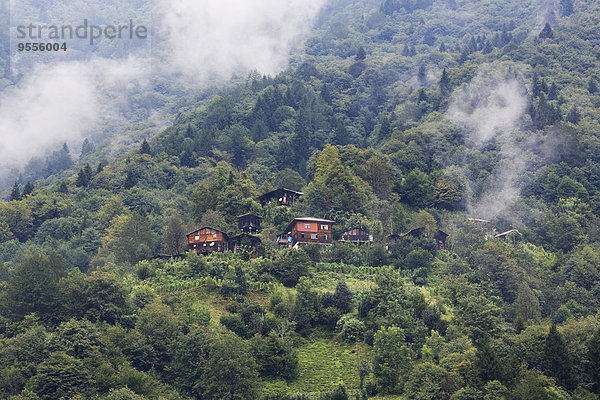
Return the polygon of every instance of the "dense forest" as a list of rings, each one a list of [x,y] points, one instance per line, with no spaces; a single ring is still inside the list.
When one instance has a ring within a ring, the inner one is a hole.
[[[0,206],[0,397],[16,400],[233,399],[296,400],[324,399],[487,400],[591,400],[600,398],[600,23],[600,5],[592,0],[521,1],[513,0],[339,0],[327,4],[300,54],[292,54],[292,66],[274,77],[253,72],[189,112],[179,114],[171,126],[119,158],[107,161],[97,147],[107,146],[87,139],[80,150],[63,145],[37,164],[43,181],[19,179]],[[205,225],[235,236],[239,215],[251,212],[262,217],[261,244],[255,252],[214,252],[207,256],[189,252],[186,234]],[[297,216],[333,219],[333,238],[357,226],[373,235],[372,243],[308,244],[297,249],[278,246],[278,237]],[[261,205],[257,197],[279,187],[304,192],[295,206]],[[431,238],[438,229],[449,235],[444,249]],[[414,228],[424,228],[422,237],[401,236]]]

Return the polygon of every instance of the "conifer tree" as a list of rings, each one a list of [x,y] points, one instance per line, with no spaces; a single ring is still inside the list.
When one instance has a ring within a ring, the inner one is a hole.
[[[540,32],[539,37],[541,39],[551,39],[555,36],[554,35],[553,31],[549,23],[546,23],[542,31]]]
[[[25,185],[23,189],[22,196],[23,197],[27,196],[33,193],[34,187],[34,186],[29,180]]]
[[[567,389],[572,388],[573,380],[571,360],[565,343],[561,335],[558,331],[556,325],[553,324],[546,339],[544,350],[544,367],[545,371],[549,376],[554,378],[558,384]]]
[[[144,139],[140,149],[140,154],[151,154],[151,149],[149,144],[146,139]]]
[[[588,365],[587,371],[590,382],[592,386],[594,393],[600,394],[600,329],[595,333],[590,340],[587,345],[587,357]]]
[[[21,194],[19,186],[16,180],[12,188],[9,199],[11,201],[17,201],[21,200]]]

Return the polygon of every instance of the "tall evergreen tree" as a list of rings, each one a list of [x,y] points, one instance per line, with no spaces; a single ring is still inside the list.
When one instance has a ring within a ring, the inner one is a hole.
[[[544,353],[544,365],[545,371],[549,376],[554,378],[558,384],[567,389],[571,389],[573,385],[573,372],[572,363],[566,345],[562,336],[558,331],[556,325],[552,324],[551,328],[545,342]]]
[[[22,199],[21,194],[19,186],[17,182],[15,181],[10,194],[9,199],[11,201],[18,201]]]
[[[549,23],[546,23],[544,27],[540,33],[539,36],[540,39],[551,39],[555,36],[554,35],[553,31]]]
[[[149,144],[145,138],[140,148],[140,154],[151,154],[151,149]]]
[[[600,394],[600,329],[598,329],[587,344],[587,371],[588,377],[592,386],[592,390],[597,394]]]
[[[25,185],[23,189],[22,196],[23,197],[27,196],[33,193],[34,187],[33,182],[32,184],[29,180]]]

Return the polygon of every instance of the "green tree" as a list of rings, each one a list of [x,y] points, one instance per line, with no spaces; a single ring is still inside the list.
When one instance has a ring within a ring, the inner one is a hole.
[[[404,331],[397,327],[392,326],[380,329],[375,335],[373,347],[375,355],[373,363],[373,371],[376,377],[378,387],[382,393],[392,393],[396,392],[400,377],[409,370],[410,362],[410,353],[405,341]]]
[[[337,284],[335,290],[333,294],[332,301],[333,305],[337,308],[343,313],[349,313],[352,309],[352,300],[353,296],[352,292],[345,281],[341,280]]]
[[[201,365],[202,373],[194,388],[199,397],[209,400],[242,400],[255,398],[258,379],[258,366],[252,356],[248,343],[231,332],[227,331],[211,331],[208,336],[208,350],[205,362]]]
[[[17,182],[15,181],[10,194],[9,199],[11,201],[17,201],[21,200],[22,196],[21,195],[20,188]]]
[[[587,373],[591,382],[594,393],[600,394],[600,328],[594,334],[587,344]]]
[[[187,251],[186,233],[184,228],[183,223],[180,218],[176,216],[169,218],[168,224],[164,236],[164,241],[165,253],[173,255],[181,254]],[[208,226],[214,226],[212,225],[205,225]]]
[[[440,366],[427,362],[418,364],[414,367],[405,386],[405,394],[407,399],[412,400],[434,400],[443,398],[442,385],[447,372]]]
[[[294,286],[298,283],[300,277],[308,275],[309,270],[314,264],[307,253],[302,249],[285,249],[282,251],[278,252],[273,260],[270,272],[284,284],[289,287]]]
[[[540,33],[539,36],[540,39],[551,39],[555,36],[554,35],[553,31],[549,23],[546,23],[544,27]]]
[[[60,314],[60,304],[59,279],[66,274],[65,264],[60,256],[54,253],[47,256],[39,254],[27,257],[17,267],[6,288],[6,302],[8,314],[15,320],[21,320],[26,314],[36,313],[44,322],[53,322],[57,320]]]
[[[102,244],[104,252],[109,252],[113,254],[117,262],[124,263],[135,263],[141,260],[152,256],[155,246],[155,237],[151,229],[147,218],[135,212],[130,215],[119,215],[113,219],[105,237],[102,238]]]
[[[114,324],[120,321],[122,315],[126,314],[129,310],[128,295],[128,291],[119,278],[112,274],[95,270],[91,275],[84,275],[76,271],[68,277],[61,279],[60,283],[61,301],[66,316],[79,319],[85,318],[92,322],[103,321]]]
[[[32,390],[43,400],[70,399],[77,395],[86,396],[93,393],[93,382],[91,376],[84,367],[82,362],[63,352],[54,352],[38,366],[37,373],[30,381],[27,386]]]
[[[573,385],[572,364],[571,358],[566,345],[562,336],[558,331],[556,325],[553,324],[551,327],[547,337],[544,349],[545,358],[544,365],[544,369],[550,377],[553,377],[559,385],[567,389],[571,389]]]
[[[273,332],[265,338],[259,335],[255,335],[251,341],[252,352],[259,366],[259,372],[261,376],[277,379],[279,378],[287,380],[292,380],[296,378],[298,373],[298,358],[296,353],[290,345],[284,340],[280,338]]]
[[[140,148],[140,154],[151,154],[151,149],[149,144],[146,139],[144,139]]]

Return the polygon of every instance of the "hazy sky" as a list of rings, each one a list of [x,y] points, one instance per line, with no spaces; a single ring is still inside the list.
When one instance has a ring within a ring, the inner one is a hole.
[[[33,156],[67,141],[76,143],[91,133],[120,118],[121,110],[127,108],[130,87],[147,87],[149,80],[149,66],[153,74],[166,78],[173,84],[180,84],[187,89],[200,86],[208,80],[228,79],[233,73],[245,73],[254,69],[266,74],[272,74],[286,68],[290,50],[303,42],[325,0],[155,0],[153,4],[152,27],[155,31],[152,53],[159,61],[133,57],[117,61],[99,57],[86,61],[39,63],[32,72],[26,73],[16,86],[0,91],[0,180],[9,167],[21,167]],[[52,3],[56,10],[47,10],[48,15],[57,15],[68,4],[78,7],[78,17],[87,16],[82,10],[89,5],[91,14],[103,13],[104,2],[69,2],[65,0]],[[104,23],[114,22],[110,19]]]

